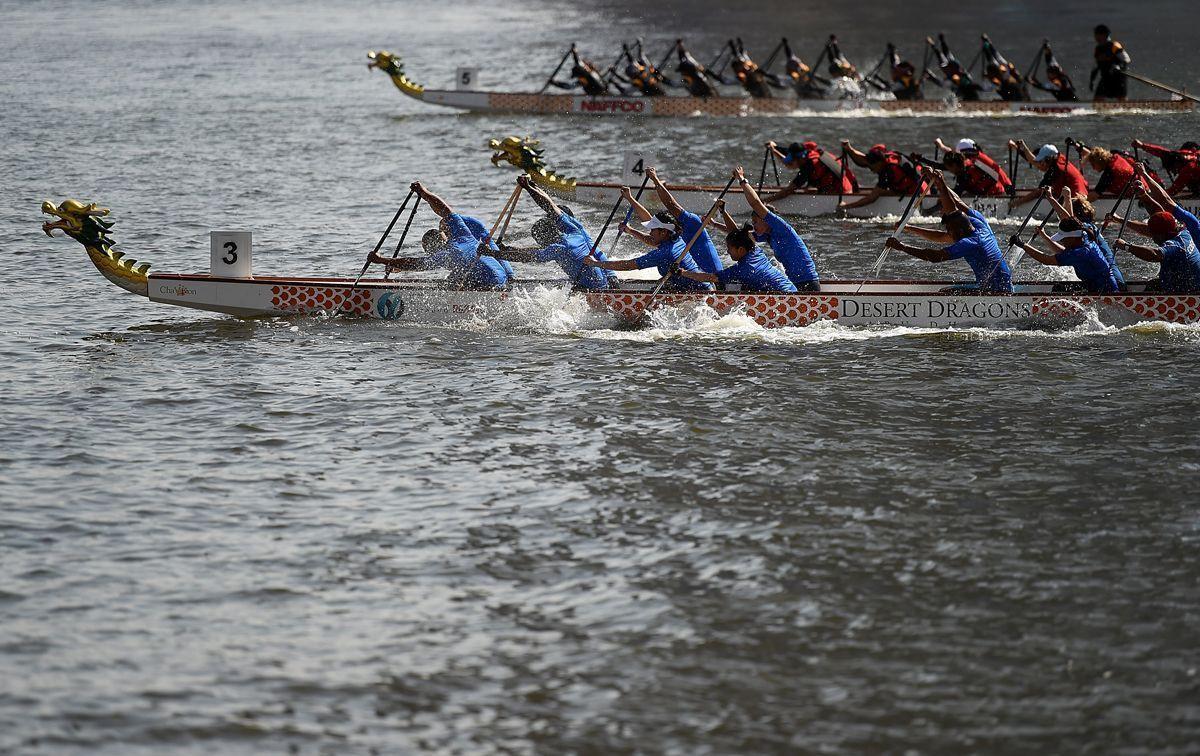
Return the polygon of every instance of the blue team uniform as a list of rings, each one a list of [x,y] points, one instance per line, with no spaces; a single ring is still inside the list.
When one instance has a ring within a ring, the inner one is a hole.
[[[1002,293],[1011,294],[1013,290],[1010,270],[1005,260],[993,233],[982,214],[970,208],[966,213],[974,230],[972,235],[959,240],[944,249],[952,259],[964,259],[970,266],[976,278],[980,291],[984,293]]]
[[[489,236],[489,231],[482,221],[471,216],[462,215],[462,219],[470,231],[480,242]],[[510,263],[505,260],[496,260],[500,266],[504,269],[509,280],[515,276],[515,272]],[[498,251],[498,247],[495,241],[488,238],[488,247],[493,250]]]
[[[1118,290],[1123,292],[1126,288],[1126,283],[1117,263],[1114,252],[1108,242],[1100,232],[1099,228],[1093,223],[1083,223],[1083,228],[1091,237],[1099,247],[1110,267],[1112,274],[1118,285]]]
[[[715,274],[724,267],[707,229],[700,232],[700,236],[688,252],[703,272]],[[685,211],[678,218],[681,229],[681,236],[686,242],[690,240],[702,226],[702,218],[697,214]]]
[[[797,289],[782,271],[775,267],[761,250],[755,247],[740,260],[715,274],[720,283],[724,284],[736,281],[741,283],[744,291],[783,293],[796,293]]]
[[[1066,249],[1056,254],[1055,258],[1057,265],[1073,267],[1075,274],[1086,286],[1089,293],[1116,293],[1120,290],[1114,274],[1098,244],[1086,238],[1080,246]]]
[[[445,247],[427,258],[430,265],[447,268],[450,272],[449,280],[453,283],[469,288],[487,289],[504,287],[508,282],[509,276],[498,260],[489,256],[479,256],[477,252],[480,241],[465,222],[463,216],[456,214],[450,214],[445,218],[449,239]]]
[[[1189,231],[1185,229],[1161,245],[1163,260],[1160,267],[1159,279],[1161,291],[1169,293],[1200,293],[1200,254]]]
[[[769,243],[776,257],[783,266],[788,278],[796,285],[815,283],[820,283],[815,264],[806,245],[794,228],[775,213],[768,213],[765,220],[769,228],[768,234],[762,235],[754,234],[756,241]]]
[[[583,259],[591,253],[593,241],[579,221],[565,213],[561,213],[556,220],[556,226],[562,235],[561,240],[533,253],[534,258],[539,262],[552,262],[560,265],[570,280],[580,288],[591,289],[600,289],[609,288],[615,284],[616,276],[605,275],[611,272],[584,264]],[[597,260],[604,261],[608,259],[601,251],[597,250],[594,255]]]
[[[659,244],[656,248],[634,260],[635,266],[639,269],[657,267],[660,276],[666,276],[686,247],[686,243],[677,235]],[[678,275],[673,275],[667,283],[674,289],[684,291],[705,291],[713,289],[711,284],[693,281]],[[679,262],[679,269],[697,272],[702,272],[688,252]]]

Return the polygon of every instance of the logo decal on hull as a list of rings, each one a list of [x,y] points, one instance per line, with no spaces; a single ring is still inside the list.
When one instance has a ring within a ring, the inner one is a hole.
[[[381,295],[376,304],[376,311],[379,317],[386,320],[395,320],[400,318],[403,314],[405,307],[403,300],[398,292],[386,292]]]

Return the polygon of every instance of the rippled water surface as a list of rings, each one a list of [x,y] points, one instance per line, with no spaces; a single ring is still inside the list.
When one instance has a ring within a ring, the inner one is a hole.
[[[672,4],[648,8],[610,0],[599,5],[533,4],[0,3],[1,220],[8,262],[0,352],[0,753],[786,753],[831,752],[1193,753],[1200,738],[1198,439],[1200,329],[1149,324],[1115,329],[1092,318],[1057,332],[816,327],[765,332],[744,318],[665,312],[646,330],[624,330],[549,289],[517,298],[502,323],[441,327],[317,318],[244,321],[148,304],[103,282],[74,243],[41,235],[38,201],[70,196],[111,206],[120,248],[165,270],[204,270],[209,228],[252,228],[258,272],[353,274],[415,176],[467,211],[494,218],[514,174],[488,164],[487,137],[539,136],[551,166],[582,179],[615,179],[628,146],[653,152],[671,178],[717,181],[738,161],[756,170],[765,138],[876,141],[929,151],[933,139],[971,135],[998,152],[1005,139],[1177,142],[1200,136],[1196,115],[1056,119],[799,117],[639,122],[459,115],[406,100],[364,62],[366,49],[394,49],[418,82],[444,87],[456,66],[484,62],[487,88],[529,89],[574,39],[601,58],[640,31],[656,49],[680,34],[707,51],[733,30],[764,51],[781,30],[813,53],[824,32],[837,31],[856,60],[873,59],[889,35],[910,48],[939,24],[967,49],[981,17],[926,4],[857,8]],[[1019,2],[995,9],[987,30],[1022,64],[1043,34],[1057,39],[1083,82],[1090,25],[1106,19],[1148,75],[1197,87],[1187,3],[1059,5]],[[881,248],[883,224],[812,219],[801,224],[826,278],[860,275]],[[929,275],[922,263],[889,258],[889,274]],[[576,208],[596,228],[605,209]]]

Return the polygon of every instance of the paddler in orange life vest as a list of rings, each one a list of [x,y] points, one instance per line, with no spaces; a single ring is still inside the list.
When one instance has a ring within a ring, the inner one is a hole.
[[[1061,154],[1056,146],[1048,143],[1041,146],[1035,156],[1022,140],[1009,140],[1009,147],[1018,150],[1019,154],[1032,166],[1044,172],[1039,188],[1015,197],[1010,205],[1015,208],[1030,202],[1040,195],[1040,187],[1049,187],[1052,194],[1057,195],[1061,193],[1064,187],[1071,189],[1072,195],[1086,198],[1089,193],[1089,184],[1077,167],[1071,163],[1067,155]]]
[[[980,149],[975,141],[969,138],[960,139],[953,150],[939,138],[934,143],[944,153],[943,166],[956,177],[955,192],[962,196],[1005,196],[1010,193],[1012,185],[1011,179],[996,161]]]
[[[1094,89],[1094,100],[1126,100],[1128,85],[1124,71],[1131,62],[1131,57],[1121,43],[1112,38],[1110,29],[1103,23],[1094,28],[1094,36],[1096,43],[1094,54],[1096,64],[1091,73],[1088,85]]]
[[[1030,99],[1028,91],[1018,69],[997,50],[987,35],[983,33],[981,37],[982,43],[982,53],[985,61],[984,76],[1004,101],[1020,101]]]
[[[779,150],[776,142],[770,140],[765,146],[780,159],[785,167],[797,170],[797,174],[788,185],[775,194],[763,197],[762,201],[768,204],[798,192],[825,194],[851,194],[857,190],[856,180],[848,165],[844,170],[839,160],[827,151],[821,150],[815,142],[791,143],[786,153]]]
[[[755,98],[771,98],[771,93],[764,74],[760,68],[747,54],[740,39],[738,39],[735,46],[735,40],[729,40],[728,44],[732,54],[731,68],[746,92]]]
[[[593,63],[585,59],[581,59],[576,51],[572,48],[571,53],[573,60],[571,75],[573,82],[566,88],[582,88],[585,94],[595,96],[606,94],[609,88],[607,83],[599,71]]]
[[[981,87],[973,81],[968,71],[953,54],[943,34],[939,33],[936,45],[931,37],[927,37],[926,42],[938,59],[938,66],[954,94],[959,99],[965,101],[978,101]]]
[[[793,52],[787,39],[782,40],[784,54],[786,58],[786,71],[798,96],[803,99],[812,99],[825,97],[828,80],[824,80],[813,72],[812,68]]]
[[[1176,177],[1167,191],[1171,196],[1182,196],[1187,195],[1200,196],[1200,144],[1193,141],[1184,142],[1176,151],[1163,146],[1134,139],[1132,146],[1160,159],[1164,169]]]
[[[696,97],[710,97],[717,95],[713,74],[702,64],[693,57],[684,46],[681,38],[676,43],[678,62],[677,70],[689,94]]]
[[[857,80],[858,76],[857,68],[842,54],[836,35],[830,35],[826,45],[826,52],[828,60],[828,71],[832,77],[845,77]]]
[[[890,77],[892,84],[890,90],[897,100],[918,100],[923,98],[921,87],[921,78],[911,61],[903,60],[894,45],[888,42],[886,55],[890,65]]]
[[[888,149],[885,144],[877,144],[865,153],[854,148],[848,140],[842,140],[841,144],[844,151],[855,164],[865,167],[878,175],[878,183],[860,199],[849,203],[843,201],[839,207],[841,211],[870,205],[883,195],[907,195],[916,191],[921,182],[920,175],[915,166],[897,151]]]
[[[1031,73],[1026,78],[1029,84],[1043,91],[1051,93],[1058,102],[1077,102],[1078,98],[1072,81],[1054,55],[1047,40],[1044,40],[1042,52],[1044,58],[1047,83],[1042,83]]]
[[[627,45],[623,44],[623,50],[627,63],[624,72],[624,80],[636,88],[644,96],[665,96],[666,92],[662,85],[662,80],[660,75],[651,63],[642,56],[635,58],[630,52]]]

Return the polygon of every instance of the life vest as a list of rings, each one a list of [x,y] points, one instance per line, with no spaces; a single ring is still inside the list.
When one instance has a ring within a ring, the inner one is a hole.
[[[1010,178],[1000,165],[990,156],[983,152],[976,150],[971,156],[979,168],[995,181],[999,182],[1004,188],[1006,193],[1011,188],[1012,182]]]
[[[690,95],[700,97],[710,97],[717,93],[704,74],[705,68],[688,53],[681,48],[679,52],[679,62],[677,70]]]
[[[1065,154],[1060,154],[1044,175],[1040,185],[1049,187],[1055,196],[1059,195],[1064,187],[1070,187],[1074,195],[1087,196],[1089,186],[1087,180]]]
[[[807,186],[814,188],[819,192],[828,194],[857,191],[857,185],[853,174],[847,165],[844,178],[842,166],[838,159],[829,153],[818,149],[810,149],[803,157],[809,164]]]
[[[644,64],[635,61],[626,66],[626,76],[630,81],[644,96],[661,96],[666,94],[661,84],[660,78]]]
[[[977,196],[1005,196],[1008,192],[1008,185],[1000,179],[1002,174],[979,159],[964,157],[964,169],[959,176],[955,188],[962,193]]]
[[[573,66],[572,71],[572,76],[581,86],[585,94],[593,96],[604,94],[608,88],[596,69],[591,64],[586,61],[582,61],[578,64]]]
[[[879,179],[878,186],[882,188],[905,194],[914,191],[920,182],[920,176],[916,168],[910,163],[906,162],[901,154],[894,150],[889,150],[884,153],[883,164],[878,173]]]
[[[1119,41],[1109,39],[1097,45],[1095,49],[1094,56],[1098,67],[1102,73],[1108,75],[1123,70],[1129,62],[1129,56]]]

